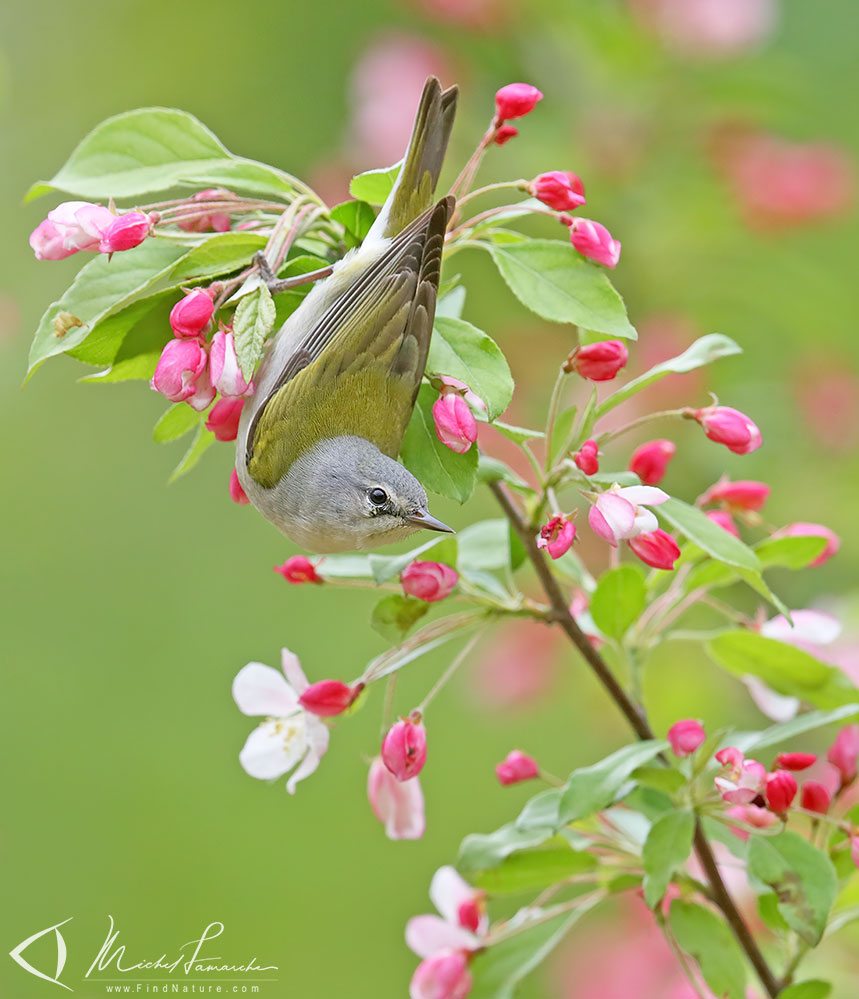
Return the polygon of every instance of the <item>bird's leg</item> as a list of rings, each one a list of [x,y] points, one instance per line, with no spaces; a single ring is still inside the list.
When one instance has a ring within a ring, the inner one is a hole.
[[[258,251],[253,258],[258,269],[260,277],[272,294],[283,292],[304,284],[314,282],[330,275],[333,267],[329,266],[309,272],[282,279],[278,278],[272,269],[263,251]]]

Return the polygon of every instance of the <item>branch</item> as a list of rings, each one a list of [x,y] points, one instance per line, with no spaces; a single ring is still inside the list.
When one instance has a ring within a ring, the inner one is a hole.
[[[497,481],[488,484],[523,545],[528,556],[536,571],[552,609],[551,618],[562,628],[601,682],[640,740],[649,740],[655,738],[643,708],[636,707],[618,682],[608,665],[578,625],[569,610],[567,601],[545,558],[537,547],[534,534],[513,503],[505,486]],[[719,871],[711,847],[697,818],[694,839],[695,850],[710,883],[713,899],[729,924],[771,999],[776,999],[782,987],[771,970],[729,893]]]

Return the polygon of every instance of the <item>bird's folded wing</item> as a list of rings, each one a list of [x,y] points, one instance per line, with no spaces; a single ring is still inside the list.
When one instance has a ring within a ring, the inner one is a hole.
[[[370,440],[384,453],[396,458],[424,371],[434,315],[445,229],[453,208],[453,198],[445,198],[401,232],[382,256],[329,307],[295,351],[268,400],[259,409],[255,424],[249,429],[247,458],[249,474],[264,488],[274,487],[296,458],[323,439],[351,434]]]

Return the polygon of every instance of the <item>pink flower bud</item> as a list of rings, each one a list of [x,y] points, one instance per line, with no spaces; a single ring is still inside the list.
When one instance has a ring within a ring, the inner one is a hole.
[[[711,510],[705,512],[705,516],[724,530],[735,537],[740,539],[740,533],[730,513],[725,510]]]
[[[574,464],[586,475],[595,475],[599,470],[599,465],[598,456],[599,452],[597,443],[594,439],[589,439],[584,442],[578,452],[573,455]]]
[[[571,243],[579,253],[588,258],[609,268],[614,269],[619,261],[622,247],[621,242],[613,238],[608,230],[601,224],[592,220],[581,218],[572,219],[565,216],[562,221],[569,226]]]
[[[210,412],[205,425],[207,429],[213,432],[217,440],[223,442],[234,441],[237,436],[239,423],[243,406],[243,400],[235,398],[225,398],[218,401]]]
[[[552,559],[558,559],[568,551],[575,539],[576,532],[574,523],[559,515],[554,517],[542,527],[536,544],[539,549],[546,550]]]
[[[456,585],[460,576],[455,569],[441,563],[426,561],[413,561],[401,573],[401,583],[405,593],[426,602],[437,602],[448,596]]]
[[[493,141],[496,145],[501,146],[505,144],[511,139],[518,136],[519,132],[517,128],[510,125],[504,124],[497,128],[494,134]]]
[[[457,453],[462,454],[468,451],[477,438],[477,423],[468,405],[456,391],[445,391],[439,396],[432,409],[435,428],[438,439],[446,446]]]
[[[232,330],[228,329],[221,329],[212,337],[210,356],[210,376],[212,387],[223,396],[232,397],[244,396],[249,390],[251,386],[249,382],[245,380],[238,362]]]
[[[293,584],[314,583],[321,583],[325,580],[316,572],[315,565],[307,557],[300,555],[289,557],[282,565],[273,567],[273,571],[283,576],[286,581]]]
[[[668,464],[676,452],[676,446],[672,441],[665,439],[657,439],[641,445],[633,453],[630,458],[629,469],[638,476],[642,483],[646,485],[657,485],[664,476]]]
[[[585,204],[584,187],[582,181],[575,173],[558,171],[551,171],[539,175],[530,185],[531,194],[549,207],[557,211],[571,211]]]
[[[387,837],[393,840],[422,838],[425,830],[424,800],[418,777],[401,782],[396,779],[387,768],[380,757],[376,757],[371,764],[368,777],[368,797],[373,811],[377,819],[384,824]]]
[[[495,769],[496,775],[500,783],[505,786],[536,778],[539,774],[539,768],[536,760],[518,750],[512,750],[503,761],[496,765]]]
[[[354,688],[340,681],[332,680],[324,680],[313,684],[306,688],[299,698],[299,704],[306,710],[320,717],[331,717],[339,715],[350,706],[363,688],[363,684],[357,684]]]
[[[831,802],[831,797],[829,791],[822,783],[812,780],[808,780],[803,785],[801,791],[801,807],[809,811],[825,814],[829,809]]]
[[[726,815],[736,820],[760,829],[768,828],[778,822],[777,816],[767,809],[751,804],[737,804],[726,810]],[[749,834],[746,830],[738,829],[732,829],[735,835],[744,841],[748,839]]]
[[[204,375],[207,365],[207,355],[202,346],[196,341],[173,339],[168,342],[163,349],[150,383],[151,387],[173,402],[189,401],[196,394],[198,381]]]
[[[180,229],[189,232],[206,232],[210,231],[225,232],[230,229],[230,214],[213,211],[211,213],[190,219],[177,218],[176,223]],[[220,189],[208,189],[196,193],[189,201],[189,205],[194,202],[217,200],[226,195],[232,196],[231,192]]]
[[[522,83],[513,83],[500,88],[495,94],[496,114],[496,119],[498,123],[525,116],[534,110],[537,103],[543,98],[543,94],[536,88],[530,85]]]
[[[692,719],[677,721],[668,731],[667,738],[675,755],[680,758],[687,757],[702,745],[706,737],[705,732],[700,723]]]
[[[410,983],[409,999],[465,999],[473,987],[473,978],[468,968],[467,956],[461,951],[449,950],[442,950],[423,960],[416,969]]]
[[[816,754],[796,752],[788,752],[778,754],[775,760],[775,767],[795,772],[804,770],[811,766],[816,762],[817,758]]]
[[[101,253],[110,253],[128,250],[141,244],[152,231],[154,220],[152,216],[136,211],[131,211],[116,217],[104,231],[98,248]]]
[[[87,202],[75,201],[62,203],[48,213],[47,218],[53,225],[55,230],[62,238],[63,249],[72,252],[81,250],[90,251],[98,250],[103,234],[115,220],[116,216],[107,208]]]
[[[827,759],[840,771],[842,787],[850,783],[857,777],[857,761],[859,761],[859,724],[852,724],[842,728],[827,753]]]
[[[177,337],[199,337],[208,325],[214,312],[214,305],[212,297],[208,292],[202,289],[194,289],[185,295],[183,299],[176,303],[171,310],[169,319],[172,330]]]
[[[792,802],[797,792],[797,783],[792,773],[785,770],[778,770],[773,773],[768,774],[766,778],[765,796],[769,809],[778,814],[785,813]]]
[[[680,549],[675,539],[661,528],[651,532],[644,532],[626,542],[635,555],[648,566],[659,569],[673,570],[675,561],[680,557]]]
[[[721,503],[736,511],[759,511],[765,504],[770,492],[770,487],[764,483],[751,480],[742,480],[733,482],[724,477],[706,491],[699,499],[700,504]]]
[[[230,496],[234,503],[241,505],[248,505],[250,501],[241,485],[235,467],[231,472],[229,483],[229,490]]]
[[[805,522],[796,522],[780,529],[773,533],[772,538],[789,537],[823,537],[827,539],[827,543],[819,556],[813,561],[809,563],[809,567],[816,567],[822,565],[838,552],[840,548],[840,537],[830,529],[820,524]]]
[[[77,248],[65,248],[63,232],[47,217],[34,229],[29,238],[29,242],[37,260],[60,260],[77,252]]]
[[[425,764],[427,753],[426,731],[422,722],[409,719],[400,719],[389,730],[382,741],[381,756],[382,760],[389,772],[400,782],[408,780],[418,775]]]
[[[565,371],[569,373],[574,371],[582,377],[594,381],[612,380],[628,362],[628,350],[621,340],[597,341],[578,347],[570,354],[563,366]]]
[[[759,429],[749,417],[734,408],[722,406],[712,406],[697,410],[693,414],[710,440],[724,445],[733,452],[739,454],[747,454],[757,449],[762,444],[762,437]]]

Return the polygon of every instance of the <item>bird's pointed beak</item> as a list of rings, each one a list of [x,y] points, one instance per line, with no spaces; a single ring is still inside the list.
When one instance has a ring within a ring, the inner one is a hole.
[[[450,527],[430,514],[427,510],[420,510],[412,516],[407,518],[409,522],[421,528],[444,533],[455,534],[456,532]]]

